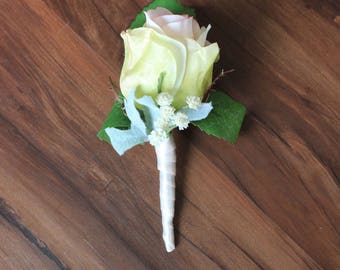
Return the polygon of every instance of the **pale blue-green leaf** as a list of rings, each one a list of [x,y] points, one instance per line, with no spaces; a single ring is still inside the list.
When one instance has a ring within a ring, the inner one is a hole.
[[[135,126],[131,126],[131,129],[127,130],[122,130],[115,128],[106,128],[105,131],[108,136],[109,136],[111,144],[115,150],[119,155],[123,155],[125,153],[124,152],[137,145],[145,142],[148,141],[148,137],[138,128]]]
[[[131,122],[131,127],[133,126],[137,127],[144,135],[148,134],[146,132],[146,128],[145,124],[140,115],[136,107],[135,106],[135,95],[136,89],[132,89],[129,94],[127,99],[125,101],[124,99],[125,109],[126,113],[128,117]]]
[[[136,102],[142,105],[142,109],[145,117],[146,125],[148,129],[149,132],[154,129],[155,129],[155,121],[159,118],[160,114],[160,110],[158,106],[157,107],[152,97],[148,96],[143,96],[142,98],[136,99]]]
[[[188,117],[189,121],[196,121],[204,119],[207,117],[213,108],[213,107],[210,101],[209,103],[202,103],[196,110],[192,109],[187,109],[183,111]]]

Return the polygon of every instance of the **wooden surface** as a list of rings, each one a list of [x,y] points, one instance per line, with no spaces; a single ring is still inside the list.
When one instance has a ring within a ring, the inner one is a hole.
[[[97,139],[96,134],[117,95],[109,87],[109,75],[118,83],[123,57],[123,46],[119,33],[127,27],[136,14],[148,0],[0,0],[0,246],[0,269],[211,269],[340,269],[340,37],[340,2],[328,0],[233,0],[215,1],[193,0],[184,2],[197,8],[200,23],[214,25],[208,40],[220,42],[221,58],[216,70],[234,68],[235,72],[218,82],[218,87],[247,106],[248,112],[238,143],[233,145],[209,136],[194,128],[175,136],[179,155],[178,165],[176,215],[176,251],[167,255],[162,242],[155,154],[149,145],[136,147],[121,158],[106,144]]]

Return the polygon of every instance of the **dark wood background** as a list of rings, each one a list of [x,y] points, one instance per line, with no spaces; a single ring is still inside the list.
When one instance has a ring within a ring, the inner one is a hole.
[[[123,57],[123,46],[119,33],[126,28],[139,10],[150,1],[140,0],[0,0],[0,269],[232,269],[340,269],[340,59],[340,2],[328,0],[227,0],[215,1],[193,0],[184,2],[198,9],[198,19],[203,24],[213,24],[208,40],[220,42],[221,58],[216,70],[234,68],[235,72],[218,82],[218,87],[247,106],[248,114],[237,144],[233,145],[205,134],[194,128],[176,135],[179,156],[178,167],[176,213],[176,227],[177,249],[167,255],[161,237],[161,224],[155,154],[150,145],[138,146],[120,158],[109,145],[97,139],[96,134],[116,96],[109,83],[109,75],[118,83]]]

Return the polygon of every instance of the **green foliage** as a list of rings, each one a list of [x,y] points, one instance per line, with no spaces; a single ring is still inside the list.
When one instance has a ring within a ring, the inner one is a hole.
[[[246,109],[244,105],[235,101],[225,94],[221,92],[214,92],[209,95],[208,100],[212,102],[213,108],[208,117],[202,120],[193,122],[193,124],[208,134],[213,135],[219,138],[222,138],[232,143],[236,143],[238,135],[244,119],[246,113]]]
[[[166,74],[166,72],[161,72],[158,79],[158,83],[157,87],[158,93],[161,93],[163,81]]]
[[[128,129],[130,126],[130,121],[126,115],[123,110],[123,99],[124,97],[120,94],[119,98],[117,100],[114,104],[111,110],[105,120],[100,130],[97,135],[99,139],[103,140],[109,143],[110,143],[110,140],[108,136],[104,130],[108,127],[112,127],[120,129]]]
[[[131,23],[130,28],[131,29],[137,28],[143,26],[146,20],[146,18],[144,12],[145,11],[159,7],[163,7],[167,9],[173,13],[174,14],[187,14],[191,16],[195,16],[195,10],[192,8],[186,7],[184,6],[176,0],[155,0],[147,6],[143,8],[142,12],[141,12],[136,16],[135,20]]]

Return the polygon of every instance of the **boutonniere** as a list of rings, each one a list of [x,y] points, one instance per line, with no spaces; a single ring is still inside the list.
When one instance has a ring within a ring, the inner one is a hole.
[[[125,56],[120,78],[120,86],[121,94],[114,104],[101,129],[98,134],[99,138],[110,143],[119,155],[136,145],[148,142],[155,147],[160,183],[160,205],[162,217],[163,234],[166,250],[169,252],[175,249],[173,222],[174,213],[176,162],[175,145],[172,133],[173,129],[184,130],[191,124],[198,127],[207,133],[235,144],[246,111],[243,105],[233,100],[222,92],[212,91],[213,82],[212,77],[214,64],[219,58],[219,44],[210,42],[206,39],[211,26],[201,27],[195,18],[195,9],[185,7],[175,0],[156,0],[149,5],[138,15],[129,28],[120,34],[124,42]]]

